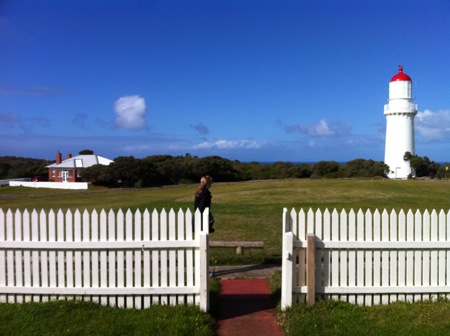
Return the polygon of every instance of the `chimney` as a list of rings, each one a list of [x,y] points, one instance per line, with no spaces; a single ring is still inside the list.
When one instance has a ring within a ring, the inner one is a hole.
[[[70,154],[67,154],[67,159],[71,159],[72,158],[72,154],[68,153]]]
[[[62,154],[58,151],[56,155],[56,164],[61,164],[62,160]]]

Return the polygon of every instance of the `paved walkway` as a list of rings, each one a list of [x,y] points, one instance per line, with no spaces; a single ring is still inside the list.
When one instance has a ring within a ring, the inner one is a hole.
[[[221,312],[218,323],[217,336],[233,336],[237,335],[254,336],[282,336],[284,333],[281,327],[277,322],[274,316],[274,305],[271,299],[271,292],[268,284],[265,279],[257,278],[251,278],[247,279],[225,279],[221,280]]]

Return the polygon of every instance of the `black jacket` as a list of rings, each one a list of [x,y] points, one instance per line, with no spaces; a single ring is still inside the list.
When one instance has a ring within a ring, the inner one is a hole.
[[[204,209],[207,208],[211,208],[211,202],[212,196],[210,192],[206,187],[197,198],[197,195],[194,200],[195,210],[198,208],[203,214]]]

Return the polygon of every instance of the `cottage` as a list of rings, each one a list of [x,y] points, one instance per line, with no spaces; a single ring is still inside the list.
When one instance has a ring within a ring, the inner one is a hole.
[[[50,181],[61,182],[80,182],[80,172],[84,169],[92,166],[97,164],[108,165],[114,161],[95,154],[89,155],[80,155],[73,157],[69,153],[66,160],[62,161],[62,155],[59,151],[56,155],[56,163],[55,163],[46,167],[49,169],[48,176]]]

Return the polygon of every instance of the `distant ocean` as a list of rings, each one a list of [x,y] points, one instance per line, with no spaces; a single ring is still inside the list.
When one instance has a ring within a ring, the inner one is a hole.
[[[305,162],[287,161],[252,161],[250,162],[242,162],[244,163],[259,162],[257,163],[264,164],[273,164],[277,162],[290,163],[294,165],[307,164],[314,164],[319,162],[321,161],[309,162]],[[340,164],[344,164],[347,162],[337,162]],[[327,160],[322,160],[325,161]],[[332,159],[331,161],[333,161]]]
[[[314,164],[319,162],[321,161],[309,162],[304,162],[286,161],[246,161],[242,163],[246,163],[257,162],[260,164],[273,164],[277,162],[290,163],[294,165],[307,164]],[[437,163],[441,166],[445,166],[449,163],[447,162],[435,162]],[[338,164],[344,164],[350,161],[345,161],[343,162],[338,162]],[[329,161],[327,160],[321,160],[324,161]],[[380,162],[383,162],[381,159]],[[334,160],[329,160],[332,161]],[[378,160],[373,160],[376,161]]]

